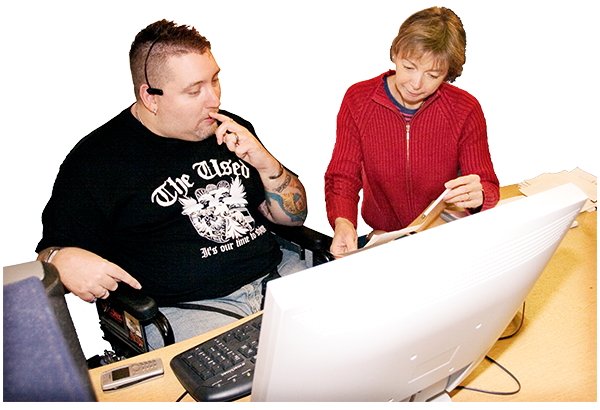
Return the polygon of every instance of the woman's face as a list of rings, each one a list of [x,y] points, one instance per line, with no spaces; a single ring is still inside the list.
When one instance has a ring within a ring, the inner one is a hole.
[[[431,54],[424,54],[420,58],[408,57],[395,57],[394,62],[396,66],[396,75],[391,77],[391,89],[394,96],[405,108],[413,109],[419,108],[425,99],[435,92],[445,79],[447,75],[448,71],[446,67],[440,67],[438,61],[433,58]]]

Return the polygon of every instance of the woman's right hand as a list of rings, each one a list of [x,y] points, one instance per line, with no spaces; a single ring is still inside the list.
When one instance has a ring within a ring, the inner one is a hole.
[[[110,292],[115,290],[118,286],[119,282],[124,282],[136,289],[141,289],[140,283],[128,273],[115,264],[93,253],[80,248],[68,247],[61,249],[56,253],[51,262],[58,270],[61,281],[65,287],[74,294],[83,300],[92,303],[99,299],[103,299],[107,298]]]
[[[334,236],[331,244],[330,251],[335,258],[341,257],[346,253],[358,249],[357,243],[358,239],[357,232],[352,222],[344,218],[336,218],[335,223]]]

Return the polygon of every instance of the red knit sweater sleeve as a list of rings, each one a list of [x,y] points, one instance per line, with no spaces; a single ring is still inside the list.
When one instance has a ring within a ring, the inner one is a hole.
[[[344,97],[337,119],[337,135],[332,157],[325,175],[325,196],[328,220],[331,226],[335,227],[335,219],[341,217],[350,220],[356,228],[358,211],[359,193],[362,188],[361,170],[362,166],[362,154],[355,110],[350,110],[350,101],[358,98],[352,90],[356,87],[351,87]]]
[[[464,124],[464,128],[459,143],[459,165],[463,175],[469,175],[474,174],[479,175],[484,192],[484,200],[481,210],[486,210],[494,207],[499,202],[499,181],[495,173],[489,149],[487,134],[487,127],[482,109],[477,102]]]

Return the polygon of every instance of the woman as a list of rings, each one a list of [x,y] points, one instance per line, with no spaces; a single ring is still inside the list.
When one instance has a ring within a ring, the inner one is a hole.
[[[354,85],[347,91],[338,114],[336,144],[325,177],[325,190],[328,219],[335,231],[331,251],[335,256],[357,249],[357,219],[359,192],[363,190],[362,217],[373,230],[391,231],[400,229],[408,225],[436,198],[448,187],[450,192],[444,198],[447,203],[462,207],[472,214],[495,206],[499,198],[499,183],[494,171],[488,147],[486,125],[481,107],[474,97],[449,83],[461,75],[465,59],[466,35],[460,20],[450,9],[435,7],[415,13],[403,23],[391,47],[390,58],[397,68],[374,78]]]

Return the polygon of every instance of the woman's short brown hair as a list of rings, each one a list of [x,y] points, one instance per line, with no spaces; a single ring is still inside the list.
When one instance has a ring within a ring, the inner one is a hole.
[[[452,82],[462,74],[463,66],[466,60],[466,34],[460,19],[452,10],[442,7],[433,7],[418,12],[409,17],[401,26],[398,34],[392,44],[390,51],[390,58],[394,61],[395,57],[405,58],[418,57],[430,53],[436,61],[439,66],[449,69],[445,81]]]

